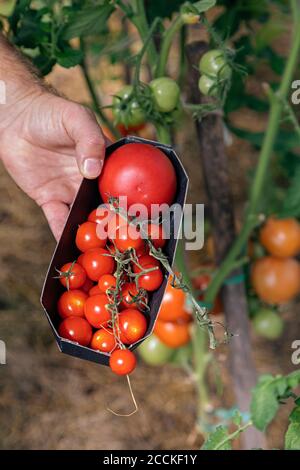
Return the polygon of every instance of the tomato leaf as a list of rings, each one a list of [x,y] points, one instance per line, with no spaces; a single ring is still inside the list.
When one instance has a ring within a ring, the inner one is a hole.
[[[299,404],[296,403],[299,402],[299,397],[295,402],[297,405],[292,411],[289,417],[289,421],[290,423],[287,430],[285,437],[285,449],[288,450],[300,450],[300,408]]]
[[[114,6],[112,6],[107,0],[103,0],[95,5],[91,6],[87,6],[79,10],[74,11],[70,14],[69,19],[67,24],[64,28],[61,35],[62,39],[67,40],[77,37],[79,37],[96,34],[102,30],[106,27],[106,23],[109,17],[114,10]]]
[[[232,447],[230,439],[228,433],[228,429],[224,426],[218,426],[215,431],[211,433],[201,448],[201,450],[232,450]]]
[[[68,47],[61,51],[57,51],[55,55],[56,58],[59,65],[63,66],[61,67],[69,68],[77,65],[80,64],[83,58],[83,54],[81,50],[70,48],[72,47]]]
[[[201,13],[205,12],[216,5],[216,0],[200,0],[193,4],[193,7],[198,11],[196,12]]]
[[[276,390],[276,386],[274,377],[269,375],[265,375],[260,378],[258,383],[252,392],[251,413],[254,426],[259,430],[264,431],[269,423],[270,423],[276,414],[279,407]]]

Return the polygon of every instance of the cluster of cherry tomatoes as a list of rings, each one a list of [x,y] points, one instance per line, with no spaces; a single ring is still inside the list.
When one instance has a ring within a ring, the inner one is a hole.
[[[162,226],[147,219],[138,225],[129,217],[121,212],[111,199],[126,195],[128,207],[136,203],[143,203],[148,211],[152,204],[172,204],[176,189],[176,173],[171,163],[162,151],[150,145],[131,143],[118,148],[106,160],[102,174],[99,180],[99,190],[104,204],[93,210],[85,221],[78,227],[75,240],[76,246],[80,253],[76,261],[65,264],[59,271],[59,280],[66,289],[59,298],[57,308],[61,320],[58,330],[60,336],[81,345],[110,355],[109,363],[113,372],[120,375],[130,374],[136,366],[136,357],[128,347],[142,339],[146,334],[148,323],[149,300],[152,293],[160,287],[164,278],[164,271],[160,261],[150,254],[155,250],[159,254],[166,242]],[[167,178],[161,190],[157,189],[157,174]]]
[[[220,85],[231,78],[232,71],[230,66],[227,62],[225,55],[223,51],[219,49],[213,49],[204,54],[200,60],[199,65],[199,71],[201,75],[198,83],[199,89],[202,94],[206,96],[211,96],[216,97],[219,93]]]

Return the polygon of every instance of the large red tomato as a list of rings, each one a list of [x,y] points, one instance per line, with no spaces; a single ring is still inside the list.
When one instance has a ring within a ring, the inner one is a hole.
[[[170,205],[173,202],[176,191],[176,175],[175,170],[171,162],[165,154],[159,149],[149,144],[137,143],[130,143],[116,149],[106,160],[101,174],[99,178],[99,188],[102,199],[107,203],[109,196],[117,197],[126,195],[128,207],[135,203],[144,204],[149,213],[152,204],[161,204],[165,203]]]

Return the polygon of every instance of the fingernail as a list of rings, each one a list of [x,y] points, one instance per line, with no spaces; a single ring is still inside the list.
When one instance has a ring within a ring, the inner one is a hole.
[[[97,159],[88,158],[83,161],[82,168],[82,172],[85,177],[89,178],[93,178],[97,177],[100,174],[102,166],[102,161],[98,159]]]

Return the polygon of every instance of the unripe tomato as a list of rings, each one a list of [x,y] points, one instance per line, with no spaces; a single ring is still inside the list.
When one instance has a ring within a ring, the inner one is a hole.
[[[63,318],[74,316],[84,317],[84,305],[88,296],[86,293],[81,290],[73,290],[65,291],[59,299],[57,306],[59,315]]]
[[[81,260],[82,265],[90,279],[98,282],[100,277],[104,274],[112,274],[114,270],[115,263],[113,258],[110,254],[109,251],[103,248],[94,248],[85,252]]]
[[[135,143],[129,143],[118,148],[105,160],[104,167],[99,178],[99,188],[102,199],[106,202],[108,201],[108,195],[115,197],[123,196],[127,198],[128,209],[132,204],[143,204],[149,216],[152,204],[166,204],[171,205],[175,196],[177,184],[175,170],[171,162],[165,154],[159,149],[149,144]],[[158,185],[158,181],[164,183]]]
[[[111,314],[108,308],[109,302],[107,295],[103,294],[97,294],[99,295],[94,295],[88,298],[85,303],[84,308],[84,313],[86,318],[91,325],[96,328],[100,328],[106,325],[109,320],[111,320]]]
[[[213,79],[229,79],[231,75],[231,70],[230,66],[226,62],[223,51],[218,49],[214,49],[205,53],[200,60],[199,65],[199,71],[203,74]]]
[[[130,95],[132,94],[133,88],[131,85],[127,85],[120,90],[113,99],[113,107],[112,109],[113,115],[117,123],[123,124],[125,128],[138,126],[144,123],[145,119],[145,115],[143,110],[135,98],[129,100]]]
[[[262,308],[257,312],[252,321],[254,329],[257,334],[270,340],[274,340],[280,337],[282,333],[284,327],[284,323],[281,317],[277,313],[270,309]]]
[[[71,316],[64,319],[58,328],[58,332],[61,337],[78,343],[83,346],[88,346],[91,340],[92,336],[92,328],[85,318],[75,316]]]
[[[77,231],[75,242],[77,247],[80,251],[85,252],[90,249],[101,247],[102,249],[106,244],[107,237],[102,239],[98,237],[97,232],[97,224],[93,222],[87,221],[80,225]]]
[[[152,80],[149,85],[152,91],[153,97],[155,104],[159,111],[164,112],[170,112],[174,110],[177,106],[180,94],[180,89],[175,81],[168,77],[159,77],[159,78]]]
[[[156,335],[163,343],[171,348],[177,348],[183,346],[189,342],[191,338],[189,328],[189,324],[185,323],[165,322],[158,320],[155,322],[154,332]]]
[[[102,352],[106,352],[109,353],[113,351],[116,346],[117,343],[112,330],[106,329],[101,328],[95,332],[92,338],[90,347],[95,350],[98,350]]]
[[[138,350],[139,354],[146,364],[153,366],[157,366],[165,364],[169,361],[174,353],[174,349],[170,348],[163,343],[154,333],[150,337],[146,338],[140,346]]]
[[[139,311],[135,309],[127,309],[122,311],[119,315],[118,319],[118,323],[120,331],[120,339],[123,343],[128,345],[136,342],[143,338],[146,332],[147,328],[147,322],[145,316]]]
[[[270,217],[266,222],[260,232],[260,242],[270,254],[281,258],[290,257],[298,255],[300,251],[300,224],[295,218],[277,219]]]
[[[201,93],[205,96],[217,97],[218,95],[218,91],[217,84],[216,80],[211,78],[203,73],[199,79],[198,83],[198,87]]]
[[[86,281],[86,272],[84,268],[80,264],[76,263],[66,263],[60,270],[60,274],[59,278],[62,285],[68,289],[77,289],[82,287]]]
[[[280,304],[289,301],[299,294],[300,290],[300,263],[292,258],[277,258],[268,256],[259,259],[253,264],[251,276],[253,287],[260,299],[270,304]]]
[[[110,367],[113,372],[118,375],[127,375],[131,373],[135,369],[136,365],[136,358],[134,354],[130,351],[125,349],[116,350],[111,354],[109,362]]]

